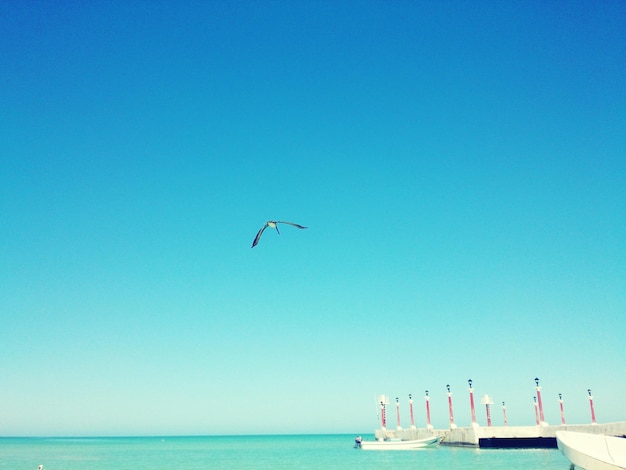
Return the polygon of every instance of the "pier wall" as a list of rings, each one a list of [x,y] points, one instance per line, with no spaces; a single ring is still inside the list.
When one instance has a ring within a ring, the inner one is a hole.
[[[409,440],[426,438],[435,435],[442,436],[441,445],[479,447],[556,447],[556,432],[560,430],[617,436],[626,436],[626,421],[612,423],[600,424],[566,425],[508,426],[498,426],[484,427],[477,425],[463,428],[459,427],[445,430],[426,429],[426,428],[386,430],[381,429],[375,430],[375,437],[380,440],[387,439],[394,439]]]
[[[618,423],[571,425],[550,425],[528,426],[498,426],[484,427],[476,425],[468,428],[457,428],[448,430],[441,441],[442,445],[471,446],[479,447],[481,439],[497,443],[497,439],[506,440],[520,439],[519,443],[532,443],[533,438],[539,447],[556,447],[556,432],[560,430],[619,436],[626,435],[626,422],[616,422]],[[540,439],[547,438],[542,446]],[[546,445],[546,442],[551,442],[555,445]]]

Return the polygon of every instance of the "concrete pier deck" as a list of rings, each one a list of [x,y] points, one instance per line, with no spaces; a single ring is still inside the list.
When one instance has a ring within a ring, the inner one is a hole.
[[[556,448],[556,432],[560,430],[590,433],[595,434],[603,434],[622,437],[626,436],[626,421],[612,423],[600,424],[565,425],[511,426],[498,426],[484,427],[477,425],[463,428],[459,427],[445,430],[428,429],[424,428],[387,430],[379,429],[375,431],[375,439],[400,439],[405,440],[420,439],[435,435],[443,436],[440,445],[488,448]]]

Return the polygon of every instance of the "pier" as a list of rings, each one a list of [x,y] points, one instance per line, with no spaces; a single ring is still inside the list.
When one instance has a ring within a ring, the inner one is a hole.
[[[558,393],[561,421],[560,425],[550,425],[545,420],[539,379],[535,378],[535,394],[533,398],[536,426],[508,426],[505,402],[501,403],[505,426],[491,426],[491,407],[494,403],[490,395],[484,395],[480,403],[485,406],[488,426],[484,427],[477,424],[476,416],[473,381],[468,379],[471,422],[470,427],[458,427],[454,419],[451,385],[446,385],[449,415],[449,429],[433,429],[430,418],[430,395],[427,389],[425,393],[425,400],[427,423],[426,428],[416,428],[413,409],[413,396],[409,394],[409,403],[411,426],[409,430],[401,427],[399,397],[395,399],[397,427],[393,429],[387,429],[386,407],[389,403],[389,398],[382,394],[378,400],[380,407],[381,428],[374,431],[376,440],[417,440],[435,436],[441,436],[440,444],[450,446],[489,448],[557,448],[556,431],[570,431],[611,436],[626,437],[626,421],[601,424],[597,424],[591,390],[587,389],[591,415],[591,423],[568,425],[565,420],[562,394]]]

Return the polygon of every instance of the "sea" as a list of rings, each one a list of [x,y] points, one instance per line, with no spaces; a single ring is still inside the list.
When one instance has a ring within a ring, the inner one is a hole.
[[[325,469],[393,470],[416,469],[424,470],[447,469],[514,469],[569,470],[570,463],[557,449],[482,449],[441,446],[415,450],[380,451],[353,449],[354,435],[263,435],[256,436],[135,437],[77,438],[0,438],[0,469],[15,470],[35,470],[42,464],[44,470],[83,470],[236,469]],[[363,435],[363,439],[374,439],[373,435]]]

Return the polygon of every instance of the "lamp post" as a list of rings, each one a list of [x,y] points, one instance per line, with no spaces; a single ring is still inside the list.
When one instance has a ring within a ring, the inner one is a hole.
[[[540,424],[544,425],[545,421],[544,414],[542,405],[541,394],[541,388],[539,385],[539,379],[535,378],[536,387],[537,395],[538,406],[539,410],[539,414]]]
[[[472,384],[473,383],[472,379],[468,379],[469,389],[469,393],[471,412],[471,421],[472,425],[476,425],[476,417],[474,400]]]
[[[386,415],[385,404],[386,400],[384,395],[382,395],[380,400],[381,418],[381,426],[383,431],[387,430],[386,429]]]
[[[592,424],[595,425],[597,424],[596,419],[593,401],[593,397],[591,393],[591,389],[587,389],[590,406],[592,422]]]
[[[400,430],[402,429],[401,425],[400,416],[399,399],[400,398],[396,397],[396,406],[397,424],[397,429]]]
[[[457,427],[455,423],[454,422],[453,412],[452,399],[452,394],[451,389],[449,383],[447,386],[446,384],[448,398],[449,408],[450,426],[451,430]]]
[[[564,425],[566,424],[565,420],[563,403],[562,394],[560,393],[558,394],[559,398],[559,400],[561,419],[562,425]]]
[[[427,425],[427,429],[433,429],[433,427],[431,423],[431,419],[429,402],[430,402],[429,392],[427,389],[425,392],[425,405],[426,409]]]
[[[414,415],[413,408],[413,403],[412,396],[413,395],[409,394],[409,403],[410,415],[411,429],[415,429]]]
[[[534,401],[534,405],[535,413],[536,423],[537,427],[540,423],[539,420],[538,408],[537,403],[537,397],[535,396],[533,397]]]
[[[506,426],[508,425],[508,421],[507,418],[505,402],[503,400],[502,404],[503,418],[503,422],[504,426]]]

